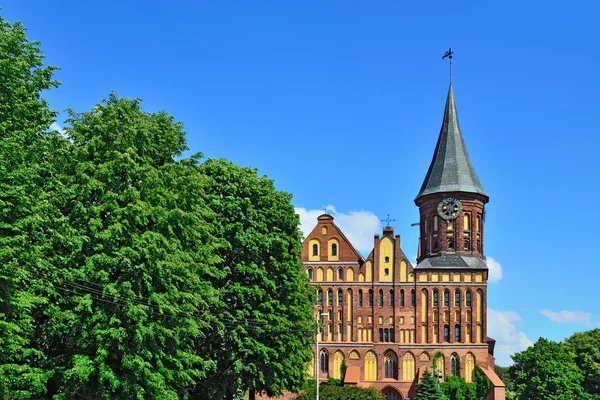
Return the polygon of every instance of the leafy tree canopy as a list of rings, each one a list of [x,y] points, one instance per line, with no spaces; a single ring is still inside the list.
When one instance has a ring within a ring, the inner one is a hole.
[[[47,247],[48,232],[45,228],[53,207],[47,200],[52,197],[53,184],[53,168],[49,161],[55,152],[53,146],[60,146],[61,138],[47,131],[55,115],[42,98],[42,92],[57,86],[58,82],[52,78],[56,67],[44,66],[39,42],[28,40],[25,29],[21,23],[11,24],[0,17],[0,261],[0,397],[29,398],[43,392],[45,383],[52,372],[39,367],[39,361],[45,357],[31,342],[35,321],[36,310],[44,306],[44,297],[38,292],[39,284],[27,272],[35,267]]]
[[[196,389],[200,397],[209,398],[231,397],[240,387],[243,391],[263,392],[269,395],[277,395],[283,390],[298,391],[302,386],[305,370],[298,365],[305,365],[310,361],[313,338],[313,308],[310,302],[314,294],[309,285],[300,261],[301,247],[299,219],[291,203],[291,195],[275,189],[271,180],[258,176],[256,170],[237,166],[226,160],[207,160],[199,170],[210,179],[208,205],[217,216],[212,226],[214,235],[225,240],[225,245],[218,253],[221,259],[218,267],[224,275],[214,280],[214,286],[218,288],[221,301],[213,310],[220,318],[219,328],[207,339],[214,344],[207,357],[215,361],[217,366],[211,379]]]
[[[207,365],[195,349],[210,328],[209,309],[217,297],[209,282],[220,273],[214,266],[218,259],[213,254],[218,244],[206,221],[214,216],[204,202],[207,180],[197,173],[196,159],[175,160],[186,148],[183,127],[164,112],[155,114],[144,112],[138,100],[121,99],[113,94],[87,114],[71,112],[67,134],[72,141],[61,178],[65,189],[61,205],[63,223],[57,227],[62,239],[56,242],[50,259],[37,269],[45,278],[52,277],[52,299],[45,312],[46,321],[38,336],[46,339],[39,344],[48,358],[48,366],[55,370],[47,392],[59,398],[144,398],[173,399],[185,397],[189,388],[202,379]]]
[[[512,356],[515,364],[509,368],[509,372],[515,385],[519,398],[530,399],[562,400],[567,399],[585,399],[589,397],[583,389],[582,384],[584,378],[575,361],[573,355],[565,344],[540,338],[534,345],[523,351]]]
[[[575,361],[584,375],[583,385],[584,389],[590,394],[595,396],[595,398],[600,398],[600,329],[597,328],[592,330],[580,333],[576,333],[570,337],[565,341],[566,347],[574,353]]]
[[[321,385],[319,389],[319,396],[321,400],[385,400],[385,398],[379,391],[372,387],[368,388],[365,388],[354,386]],[[296,397],[296,400],[308,400],[315,399],[316,395],[316,389],[314,387]]]

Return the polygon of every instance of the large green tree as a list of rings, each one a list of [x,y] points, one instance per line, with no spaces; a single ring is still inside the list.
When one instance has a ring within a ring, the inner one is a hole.
[[[522,399],[538,399],[553,400],[576,399],[586,399],[590,397],[583,389],[582,384],[584,378],[575,361],[573,354],[564,343],[551,341],[541,337],[534,345],[523,351],[512,356],[514,363],[509,369],[518,397]]]
[[[27,271],[34,270],[48,247],[50,233],[47,228],[52,209],[51,199],[54,191],[52,159],[55,153],[55,147],[65,140],[55,133],[47,131],[55,115],[41,96],[42,92],[59,84],[53,77],[55,67],[45,66],[39,42],[28,40],[24,26],[20,23],[11,24],[0,17],[0,398],[30,398],[43,392],[45,383],[52,372],[39,367],[45,355],[32,344],[37,311],[44,307],[46,301],[40,281]]]
[[[214,286],[219,288],[220,304],[214,311],[220,316],[220,323],[208,339],[212,346],[203,346],[200,350],[209,352],[207,356],[216,362],[215,370],[197,389],[197,394],[202,398],[220,399],[233,397],[235,393],[249,391],[251,397],[260,391],[273,396],[284,390],[299,390],[304,380],[305,365],[309,362],[313,340],[313,308],[310,302],[315,293],[310,287],[299,259],[301,252],[301,235],[299,231],[299,219],[291,203],[291,195],[275,189],[272,181],[258,175],[256,170],[237,166],[226,160],[207,160],[201,167],[201,173],[211,179],[209,206],[217,215],[214,226],[214,235],[226,241],[226,246],[218,252],[222,260],[218,266],[225,275],[214,280]]]
[[[598,328],[592,330],[580,333],[576,333],[570,337],[565,341],[567,348],[571,350],[574,354],[576,363],[582,372],[584,377],[583,384],[584,389],[595,398],[600,399],[600,329]]]
[[[208,222],[215,217],[204,201],[207,179],[198,173],[197,158],[177,160],[187,148],[183,126],[165,113],[147,113],[138,100],[121,99],[113,95],[86,113],[71,112],[67,134],[73,143],[64,154],[64,166],[61,176],[60,224],[54,224],[60,238],[53,245],[52,254],[38,269],[38,274],[53,290],[37,336],[42,339],[38,345],[47,356],[47,367],[55,372],[48,385],[48,395],[55,398],[116,399],[146,398],[167,399],[186,398],[189,389],[203,377],[207,362],[200,357],[196,349],[211,326],[210,305],[217,300],[209,282],[219,275],[214,254],[218,241],[212,236]]]

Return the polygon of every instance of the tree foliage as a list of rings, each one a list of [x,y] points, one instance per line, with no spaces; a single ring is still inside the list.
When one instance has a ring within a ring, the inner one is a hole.
[[[24,26],[20,23],[11,24],[0,17],[0,261],[0,397],[30,398],[43,392],[45,383],[52,372],[39,367],[44,356],[32,343],[36,311],[44,307],[45,299],[39,291],[38,281],[26,271],[33,269],[48,247],[48,233],[46,227],[52,212],[48,199],[52,197],[52,165],[48,161],[53,155],[52,146],[60,144],[61,138],[47,129],[53,121],[55,114],[41,97],[42,92],[59,84],[52,78],[56,67],[44,66],[40,43],[28,40]]]
[[[596,398],[600,399],[600,329],[597,328],[592,330],[580,333],[576,333],[570,337],[565,342],[566,346],[574,355],[575,361],[582,372],[584,378],[582,383],[584,390]]]
[[[519,397],[525,399],[544,399],[551,400],[574,399],[584,399],[589,398],[583,389],[582,384],[584,377],[574,360],[574,356],[563,342],[554,342],[541,337],[534,345],[523,351],[512,356],[515,364],[508,369]]]
[[[379,391],[372,387],[368,388],[364,388],[355,386],[348,386],[326,385],[320,385],[319,392],[319,396],[321,400],[385,400],[385,398]],[[296,400],[311,400],[316,398],[316,389],[314,387],[296,397]]]
[[[55,244],[52,257],[38,269],[44,276],[54,276],[52,299],[45,313],[46,320],[38,336],[46,338],[40,345],[48,357],[47,364],[56,371],[48,387],[49,394],[61,398],[147,398],[176,399],[186,395],[188,388],[204,376],[205,362],[196,351],[197,344],[209,328],[208,310],[215,296],[209,281],[220,273],[214,266],[217,258],[212,254],[217,245],[205,220],[214,216],[203,200],[207,180],[197,173],[196,159],[175,160],[186,148],[182,126],[165,113],[152,114],[143,111],[138,100],[120,99],[114,94],[88,113],[71,113],[67,133],[72,141],[63,177],[65,192],[61,207],[64,223],[59,227],[62,240]]]
[[[301,389],[304,378],[304,369],[297,367],[310,361],[314,330],[312,317],[313,309],[310,301],[313,295],[299,260],[301,246],[298,217],[291,203],[291,194],[275,190],[272,180],[258,176],[256,170],[237,166],[226,160],[209,160],[201,165],[201,173],[210,178],[209,207],[219,216],[212,225],[214,235],[225,240],[225,246],[218,251],[221,261],[218,266],[223,275],[214,280],[214,286],[219,289],[220,302],[212,311],[220,317],[219,327],[208,338],[213,344],[207,357],[216,361],[216,367],[207,383],[197,388],[197,394],[204,398],[231,397],[240,387],[243,391],[264,392],[270,396],[279,394],[284,389],[295,391]]]
[[[416,392],[415,400],[444,400],[445,397],[440,387],[440,385],[437,379],[427,367],[422,375],[421,380],[418,384]]]

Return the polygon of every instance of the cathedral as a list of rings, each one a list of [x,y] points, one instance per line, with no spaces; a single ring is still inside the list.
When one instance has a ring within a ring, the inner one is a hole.
[[[473,382],[476,365],[491,380],[492,388],[486,399],[505,400],[504,384],[494,372],[494,340],[487,336],[487,289],[488,269],[485,256],[485,206],[489,199],[470,160],[459,125],[453,89],[451,84],[446,101],[442,125],[429,169],[414,201],[420,212],[420,237],[417,264],[413,266],[402,250],[400,236],[394,233],[393,226],[384,226],[382,233],[374,236],[373,249],[366,258],[357,251],[328,214],[319,216],[313,229],[303,242],[302,261],[307,274],[317,293],[316,314],[322,328],[318,334],[319,349],[313,348],[313,363],[307,372],[314,378],[316,372],[320,383],[331,377],[340,379],[342,362],[347,364],[345,385],[373,386],[382,391],[387,400],[406,400],[414,398],[421,375],[427,369],[441,380],[450,375],[463,377],[466,382]]]

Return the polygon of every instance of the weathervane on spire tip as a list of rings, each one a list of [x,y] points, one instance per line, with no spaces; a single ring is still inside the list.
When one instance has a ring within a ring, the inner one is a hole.
[[[450,61],[449,65],[450,69],[450,84],[452,84],[452,60],[454,52],[453,51],[451,47],[450,47],[448,51],[443,55],[442,60],[448,57]]]

